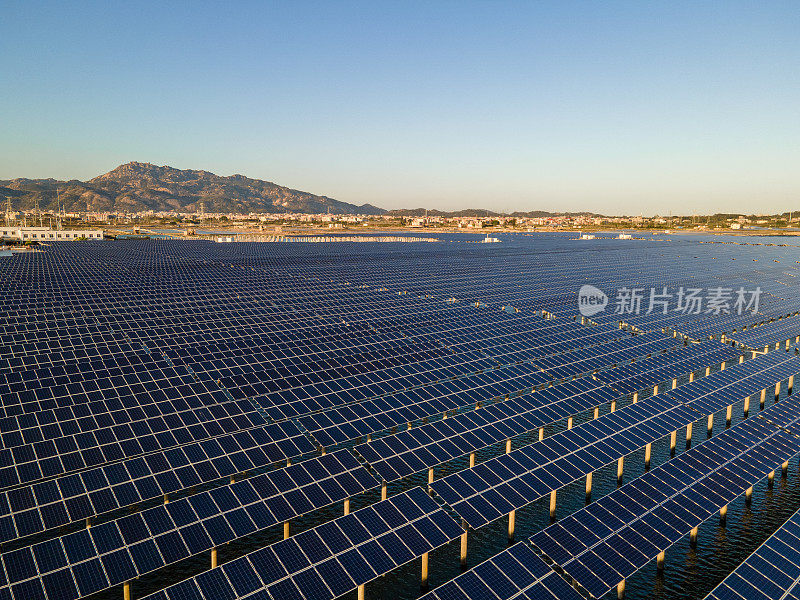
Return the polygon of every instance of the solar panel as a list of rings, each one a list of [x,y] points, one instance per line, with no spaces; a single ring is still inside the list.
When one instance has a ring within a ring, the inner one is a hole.
[[[14,489],[0,493],[0,543],[100,515],[121,508],[255,469],[311,451],[313,446],[290,422],[245,430],[99,467]]]
[[[420,487],[403,493],[306,531],[298,535],[231,561],[215,569],[172,586],[148,598],[152,600],[178,600],[192,597],[214,599],[225,597],[248,598],[264,597],[279,598],[311,598],[319,600],[336,598],[460,536],[464,532]]]
[[[617,398],[617,394],[593,380],[585,378],[561,384],[442,420],[356,446],[357,450],[386,482],[390,482],[515,436],[578,413],[587,409],[600,406]]]
[[[606,383],[621,393],[634,393],[698,370],[738,359],[740,355],[734,348],[724,346],[714,341],[708,341],[672,351],[626,365],[621,365],[614,369],[603,370],[595,375],[597,379]]]
[[[79,531],[3,554],[0,560],[8,572],[18,563],[31,564],[34,568],[9,579],[11,595],[16,600],[31,597],[31,590],[44,587],[46,594],[52,594],[50,581],[73,580],[80,596],[94,593],[244,536],[351,497],[376,486],[376,482],[348,451],[339,451],[174,501]],[[78,598],[62,590],[58,598]]]

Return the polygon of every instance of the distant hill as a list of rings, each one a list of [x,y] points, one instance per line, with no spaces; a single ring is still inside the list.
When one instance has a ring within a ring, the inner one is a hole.
[[[13,209],[32,209],[38,197],[40,209],[53,211],[56,207],[57,187],[61,191],[61,200],[67,212],[82,212],[86,210],[110,212],[137,212],[149,210],[160,211],[199,212],[202,201],[206,212],[263,213],[285,213],[382,214],[387,211],[369,204],[359,206],[330,198],[288,188],[266,181],[246,177],[242,175],[220,176],[201,170],[183,170],[146,163],[130,162],[85,182],[76,180],[60,181],[53,179],[26,179],[0,180],[0,201],[5,196],[11,196]]]

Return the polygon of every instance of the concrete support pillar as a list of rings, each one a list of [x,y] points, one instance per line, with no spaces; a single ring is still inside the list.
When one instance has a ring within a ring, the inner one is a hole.
[[[618,583],[617,588],[617,596],[618,600],[623,600],[625,596],[625,587],[626,581],[623,579],[622,581]]]
[[[469,458],[469,467],[472,468],[475,466],[475,452],[471,452]]]
[[[366,439],[367,443],[371,442],[372,441],[371,434],[367,434]]]
[[[768,486],[770,489],[773,488],[774,484],[774,480],[775,472],[771,471],[768,476]]]
[[[632,403],[634,403],[638,402],[638,392],[635,392],[633,395],[632,399]],[[657,385],[656,388],[654,391],[654,396],[657,392]]]
[[[169,502],[169,495],[167,494],[165,494],[163,499],[163,503],[166,504],[170,503]]]
[[[693,382],[695,379],[695,373],[694,371],[689,374],[689,382]]]
[[[448,413],[445,411],[443,414],[443,419],[447,419],[448,417]]]
[[[362,584],[358,586],[357,591],[357,596],[358,600],[365,600],[365,584]]]
[[[556,510],[556,506],[557,494],[556,490],[552,490],[550,494],[549,516],[551,521],[555,521]]]
[[[412,424],[413,423],[409,422],[407,424],[407,428],[409,431],[412,427]]]
[[[509,544],[513,543],[515,532],[515,511],[511,511],[509,514],[508,529],[508,536]]]
[[[665,551],[661,551],[657,556],[657,570],[660,572],[664,570],[665,555]]]
[[[87,529],[91,528],[92,524],[92,519],[91,517],[87,517],[86,520],[86,529]]]
[[[739,362],[740,364],[744,362],[744,358],[745,358],[743,354],[739,356]]]
[[[288,539],[291,535],[291,522],[288,520],[284,522],[284,539]]]
[[[778,402],[780,392],[781,384],[782,383],[778,382],[775,384],[774,395],[774,402]]]
[[[746,491],[745,495],[745,499],[746,505],[750,505],[752,501],[753,488],[751,485]]]
[[[350,499],[348,498],[344,500],[343,507],[343,514],[347,516],[350,512]]]
[[[467,527],[466,522],[462,520],[462,525],[465,531],[461,536],[460,551],[460,564],[462,569],[465,569],[467,565]]]
[[[705,371],[705,376],[709,376],[711,371],[711,367],[707,367]]]
[[[787,385],[787,395],[791,395],[793,390],[793,385],[794,375],[793,375],[789,377]]]
[[[729,506],[725,505],[720,509],[720,523],[721,527],[726,525],[727,515],[727,511],[728,507]]]
[[[567,429],[572,429],[574,420],[572,416],[569,416],[567,420]]]
[[[658,395],[659,391],[659,386],[658,384],[653,386],[653,394],[651,395],[655,396]],[[638,400],[638,393],[637,395],[636,394]]]
[[[592,487],[593,473],[589,472],[586,477],[585,496],[585,501],[587,505],[591,501]]]
[[[235,475],[231,475],[230,478],[230,484],[234,484],[236,482]]]
[[[693,423],[689,423],[687,426],[686,435],[686,449],[690,448],[691,444],[692,435]]]
[[[540,427],[539,430],[538,440],[541,441],[544,439],[544,427]]]
[[[693,548],[697,545],[698,527],[696,526],[691,530],[690,535],[690,543]]]
[[[624,457],[620,457],[617,462],[617,485],[620,486],[622,485],[623,479]]]
[[[381,500],[386,500],[387,498],[387,484],[384,480],[382,483],[381,492]]]
[[[785,479],[788,477],[788,468],[789,464],[788,461],[787,461],[782,464],[782,478]]]
[[[123,600],[131,600],[131,587],[130,582],[125,582],[123,585]]]
[[[724,361],[723,361],[720,366],[720,370],[725,370],[726,366],[726,362]]]
[[[326,449],[323,447],[321,447],[321,455],[325,455],[326,453]]]
[[[428,483],[429,485],[433,483],[434,479],[434,469],[435,468],[431,467],[428,470]]]
[[[599,418],[599,406],[594,408],[593,417],[593,419],[595,419]]]
[[[749,396],[744,399],[744,407],[743,414],[745,419],[747,418],[749,414],[750,402],[750,396]]]
[[[713,432],[714,417],[713,413],[708,415],[707,424],[707,436],[710,437],[712,436]]]
[[[429,556],[428,551],[422,555],[421,580],[421,589],[425,591],[428,587],[428,562]]]
[[[645,447],[645,470],[649,470],[650,468],[652,448],[652,444],[648,443]]]
[[[762,389],[760,399],[760,405],[759,410],[763,410],[765,406],[766,392],[766,388]]]
[[[732,418],[732,405],[729,405],[726,410],[726,429],[730,427],[731,426]]]
[[[218,565],[218,557],[217,548],[212,548],[211,551],[211,567],[212,569],[217,567]]]
[[[674,458],[676,451],[676,447],[677,431],[673,431],[670,436],[670,456]]]
[[[616,400],[613,400],[610,405],[610,412],[614,412],[616,409]]]
[[[674,389],[677,387],[678,380],[677,378],[673,378],[671,388]]]
[[[512,443],[510,438],[506,440],[505,449],[506,454],[509,454],[511,451],[512,447]]]

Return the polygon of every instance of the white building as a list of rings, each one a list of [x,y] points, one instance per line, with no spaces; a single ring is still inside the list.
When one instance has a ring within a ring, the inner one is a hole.
[[[56,241],[75,240],[81,238],[96,240],[104,240],[103,231],[98,229],[76,230],[56,230],[45,227],[0,227],[0,237],[7,239],[11,239],[23,241]]]

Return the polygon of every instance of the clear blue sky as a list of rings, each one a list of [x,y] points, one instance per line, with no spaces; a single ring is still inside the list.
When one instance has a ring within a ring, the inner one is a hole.
[[[480,206],[500,210],[588,210],[610,213],[686,213],[800,210],[800,5],[796,2],[445,2],[45,2],[5,0],[0,17],[0,178],[24,177],[89,178],[130,160],[209,170],[222,175],[239,173],[359,204],[366,202],[389,208],[422,206],[449,209]]]

